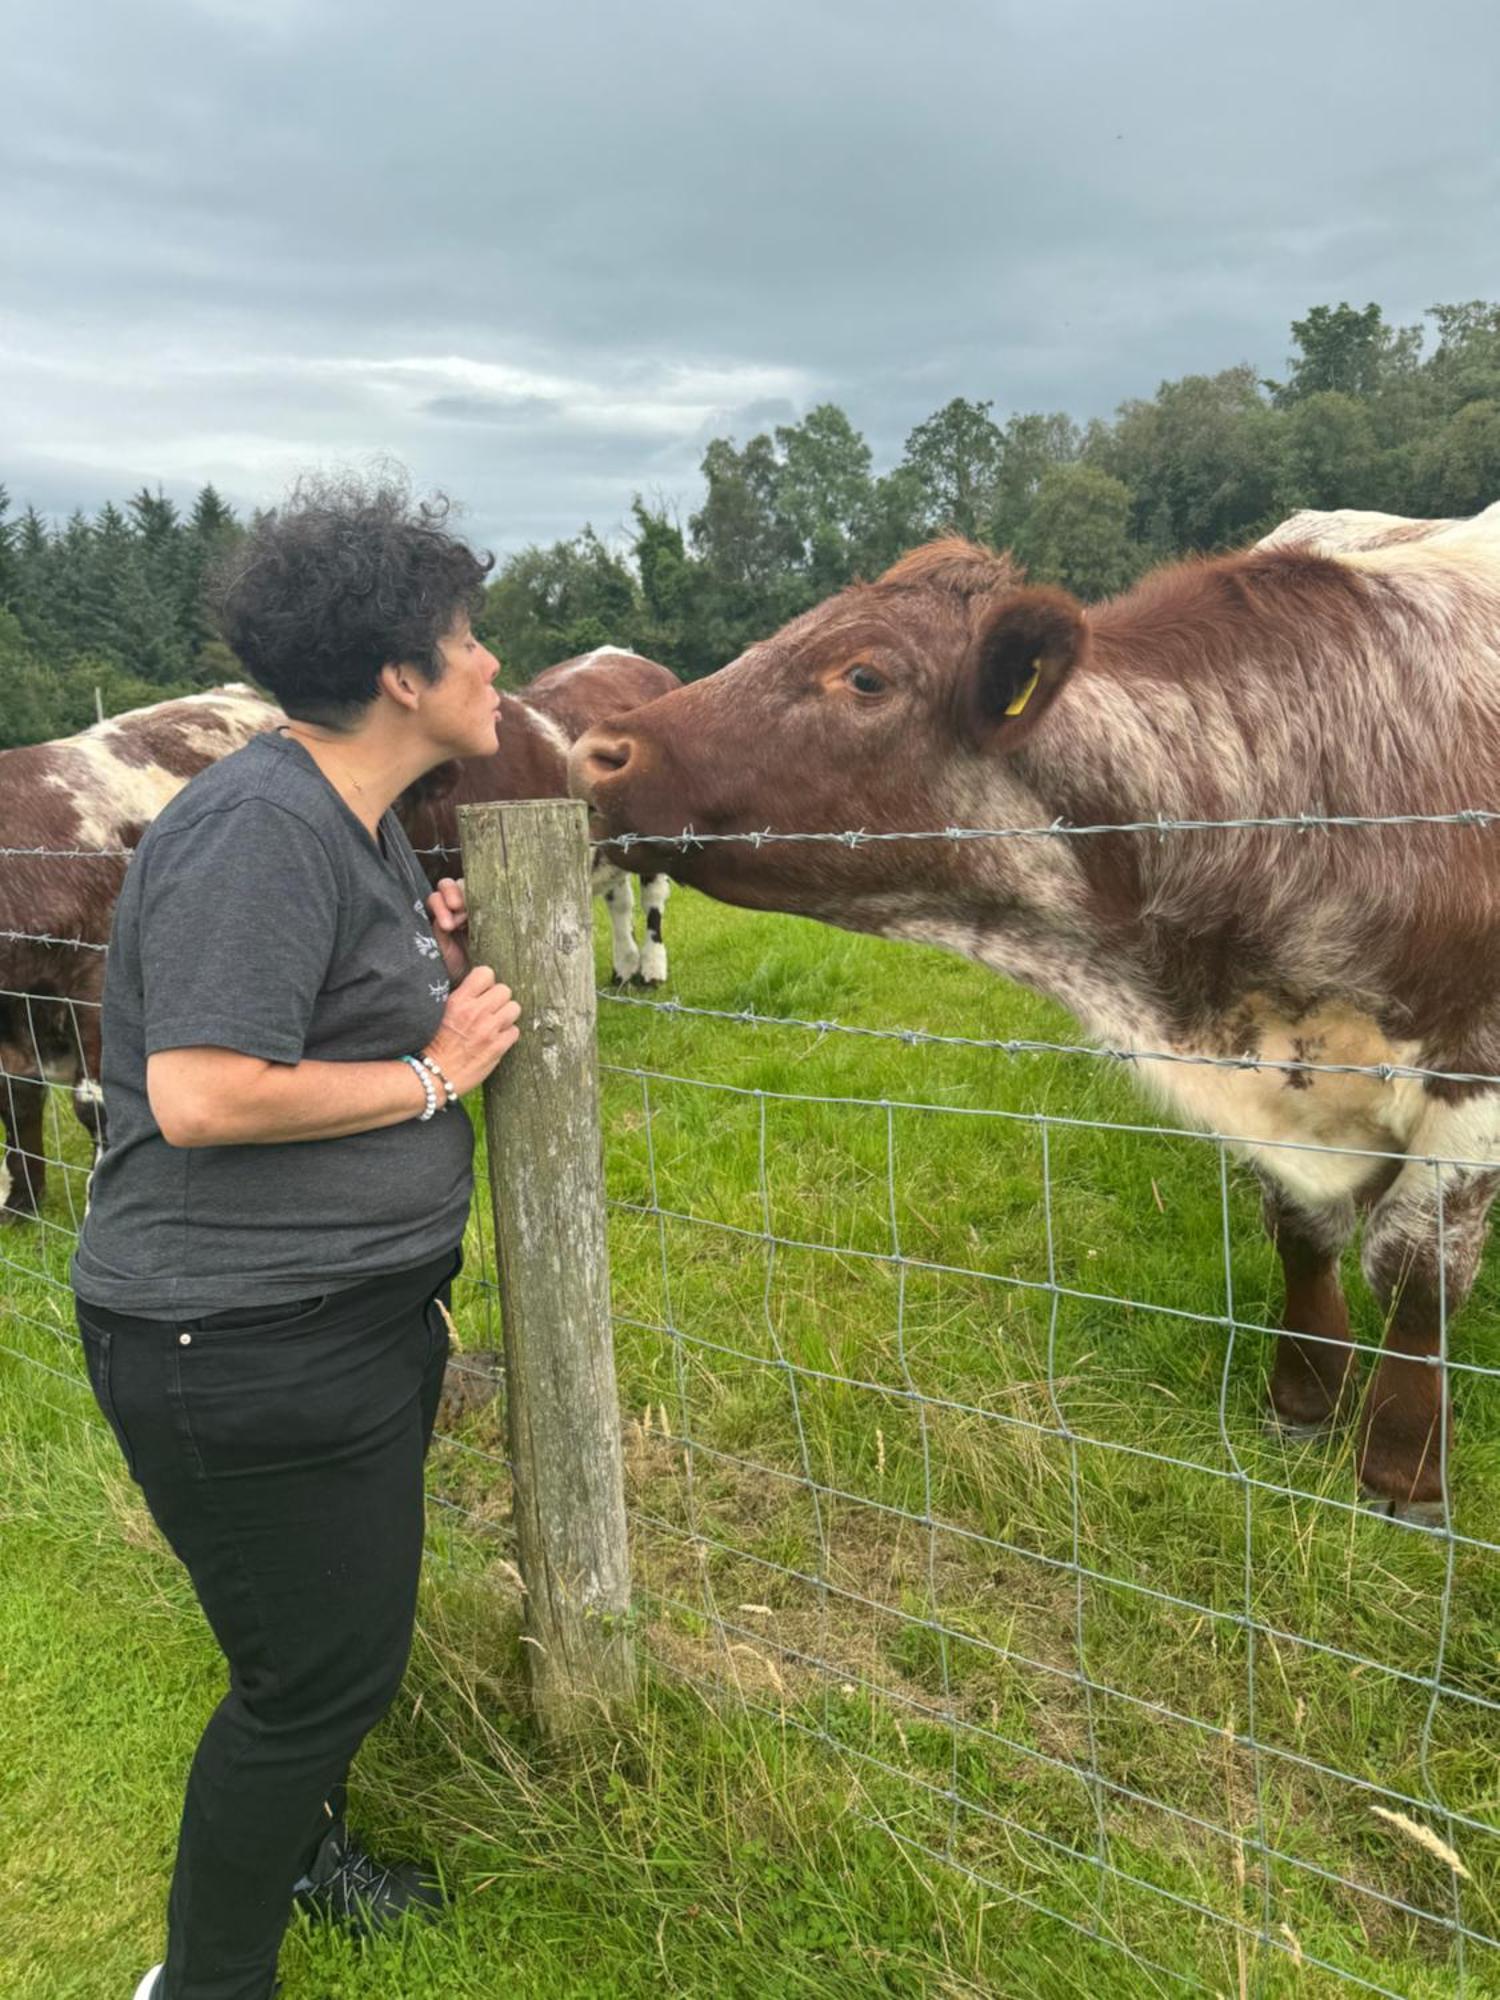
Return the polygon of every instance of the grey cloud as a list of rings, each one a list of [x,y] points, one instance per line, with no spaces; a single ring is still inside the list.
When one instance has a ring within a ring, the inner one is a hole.
[[[543,399],[532,397],[516,400],[503,400],[478,396],[446,395],[430,398],[420,406],[423,414],[451,422],[486,424],[511,429],[539,429],[538,420],[550,413],[554,407]]]

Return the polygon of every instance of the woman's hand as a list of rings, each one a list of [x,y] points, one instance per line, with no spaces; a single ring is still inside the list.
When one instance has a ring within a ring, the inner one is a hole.
[[[450,979],[456,985],[466,977],[470,968],[467,947],[468,912],[463,881],[445,877],[440,880],[435,891],[427,897],[426,908]]]
[[[461,1097],[485,1079],[518,1039],[520,1010],[508,987],[498,983],[492,969],[482,966],[470,970],[448,997],[441,1026],[425,1052],[433,1058]]]

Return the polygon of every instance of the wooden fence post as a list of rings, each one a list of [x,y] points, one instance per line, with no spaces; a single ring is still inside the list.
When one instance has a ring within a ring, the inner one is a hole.
[[[519,1563],[525,1587],[525,1637],[537,1724],[553,1740],[583,1733],[629,1709],[635,1685],[620,1420],[612,1342],[595,1027],[593,926],[585,807],[576,801],[551,799],[459,809],[473,963],[490,965],[522,1004],[521,1038],[484,1087],[486,1127],[504,1330],[508,1419]]]

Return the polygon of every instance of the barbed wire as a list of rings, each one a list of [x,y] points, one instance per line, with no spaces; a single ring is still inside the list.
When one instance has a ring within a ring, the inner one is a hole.
[[[698,832],[689,827],[676,835],[623,832],[596,839],[591,845],[627,853],[642,844],[689,853],[717,845],[745,845],[753,849],[782,844],[820,844],[856,848],[877,844],[1088,839],[1113,835],[1143,835],[1161,838],[1180,833],[1265,831],[1306,833],[1316,831],[1449,826],[1485,830],[1500,822],[1500,809],[1462,808],[1442,813],[1332,814],[1315,811],[1276,815],[1248,815],[1220,818],[1158,816],[1130,821],[1077,824],[1060,819],[1028,826],[974,827],[951,825],[941,828],[885,830],[856,829],[792,831],[771,828],[725,833]]]
[[[1311,810],[1290,814],[1250,814],[1217,818],[1157,816],[1116,822],[1073,823],[1062,819],[1022,826],[977,827],[952,824],[939,828],[885,829],[862,828],[795,830],[768,827],[725,833],[700,832],[689,826],[676,835],[625,831],[591,840],[590,847],[626,853],[645,845],[689,853],[717,845],[743,845],[754,849],[781,844],[822,844],[852,848],[884,844],[1090,839],[1113,835],[1162,837],[1182,833],[1263,831],[1307,833],[1316,831],[1449,827],[1484,831],[1500,823],[1500,808],[1466,807],[1435,813],[1333,813]],[[0,845],[0,859],[91,860],[130,860],[135,850],[130,847],[54,847],[39,845]],[[413,847],[418,857],[443,858],[462,852],[456,844]]]
[[[107,942],[91,939],[57,936],[39,932],[31,932],[7,929],[0,929],[0,942],[12,942],[45,945],[49,947],[86,950],[102,953],[108,950]],[[39,1005],[59,997],[38,994],[33,996]]]

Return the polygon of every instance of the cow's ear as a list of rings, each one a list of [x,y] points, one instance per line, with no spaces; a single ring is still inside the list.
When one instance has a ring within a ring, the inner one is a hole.
[[[966,705],[973,734],[983,747],[1008,750],[1020,744],[1035,729],[1083,654],[1088,639],[1084,608],[1064,591],[1047,587],[1024,588],[1007,596],[981,627],[966,675]]]

